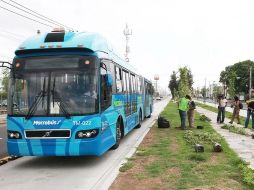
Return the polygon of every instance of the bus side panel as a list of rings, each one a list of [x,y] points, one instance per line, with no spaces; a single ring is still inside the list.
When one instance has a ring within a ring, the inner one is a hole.
[[[138,115],[141,110],[142,116],[142,121],[144,118],[144,104],[143,103],[144,99],[142,95],[143,94],[138,94],[137,97],[137,109]]]

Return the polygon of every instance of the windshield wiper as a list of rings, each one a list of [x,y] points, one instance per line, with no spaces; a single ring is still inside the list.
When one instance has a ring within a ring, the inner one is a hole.
[[[45,78],[44,76],[43,88],[36,96],[34,101],[29,109],[27,114],[25,118],[28,119],[33,115],[36,110],[39,103],[42,98],[43,98],[43,102],[41,103],[44,103],[44,98],[46,94],[45,91]],[[42,106],[43,108],[43,105]]]
[[[59,95],[59,93],[54,90],[55,88],[55,79],[54,77],[53,89],[51,90],[53,102],[53,106],[54,108],[55,99],[56,95],[58,100],[57,103],[62,112],[68,120],[70,117],[70,113],[69,113],[67,108],[68,106],[66,102],[62,100],[62,99]]]
[[[25,118],[28,119],[33,115],[37,108],[37,106],[39,103],[42,97],[43,95],[44,97],[44,93],[42,89],[37,95],[33,103],[29,109],[27,114]]]

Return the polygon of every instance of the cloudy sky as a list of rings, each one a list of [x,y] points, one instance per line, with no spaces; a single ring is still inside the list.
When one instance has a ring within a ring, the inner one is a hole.
[[[130,45],[131,51],[130,56],[131,64],[135,66],[141,73],[152,80],[155,74],[159,74],[160,78],[159,85],[166,89],[168,83],[170,74],[180,66],[188,66],[192,71],[194,75],[195,86],[203,86],[206,78],[208,82],[218,81],[220,72],[228,65],[241,61],[249,59],[254,61],[254,1],[238,0],[156,0],[95,0],[91,1],[83,0],[45,0],[41,1],[35,0],[14,0],[50,18],[81,31],[93,31],[101,33],[108,38],[120,53],[124,55],[125,40],[123,32],[126,23],[128,23],[133,32],[130,41]],[[36,30],[49,31],[52,29],[33,22],[8,12],[0,8],[0,59],[5,60],[13,57],[15,48],[28,36],[36,34]],[[0,6],[14,10],[14,9],[0,1]]]

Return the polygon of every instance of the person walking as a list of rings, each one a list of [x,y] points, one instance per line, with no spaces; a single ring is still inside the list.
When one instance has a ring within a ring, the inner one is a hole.
[[[220,104],[222,97],[220,94],[217,99],[218,105],[218,110],[217,119],[217,123],[220,123],[221,119],[221,113]]]
[[[218,110],[217,123],[224,123],[225,115],[225,109],[227,105],[227,100],[222,94],[220,97],[219,95],[218,104]]]
[[[233,123],[235,118],[237,119],[237,124],[240,124],[240,118],[239,114],[240,110],[240,101],[238,97],[236,96],[234,97],[234,101],[232,105],[230,106],[234,108],[233,111],[233,113],[231,121],[228,123],[232,124]]]
[[[186,113],[188,109],[189,105],[190,96],[188,95],[184,96],[186,97],[181,98],[179,102],[178,101],[179,116],[180,114],[181,124],[181,129],[186,129],[186,124],[185,126],[186,120]]]
[[[193,101],[191,97],[190,96],[189,103],[189,108],[187,112],[189,125],[190,128],[194,128],[194,119],[196,106],[194,101]]]
[[[245,122],[245,128],[248,128],[250,116],[252,116],[252,127],[254,130],[254,101],[253,99],[249,99],[251,100],[246,101],[247,107],[247,116]]]

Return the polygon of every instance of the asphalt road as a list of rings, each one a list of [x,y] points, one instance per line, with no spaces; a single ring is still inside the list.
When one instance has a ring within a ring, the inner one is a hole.
[[[143,121],[141,128],[134,130],[121,141],[120,147],[116,150],[111,150],[100,157],[23,157],[0,166],[0,190],[11,190],[15,189],[24,190],[46,190],[71,190],[103,190],[108,188],[117,176],[119,168],[124,161],[134,153],[136,148],[147,133],[152,125],[155,121],[160,113],[168,103],[169,99],[163,99],[163,100],[155,102],[154,107],[154,111],[152,117]]]

